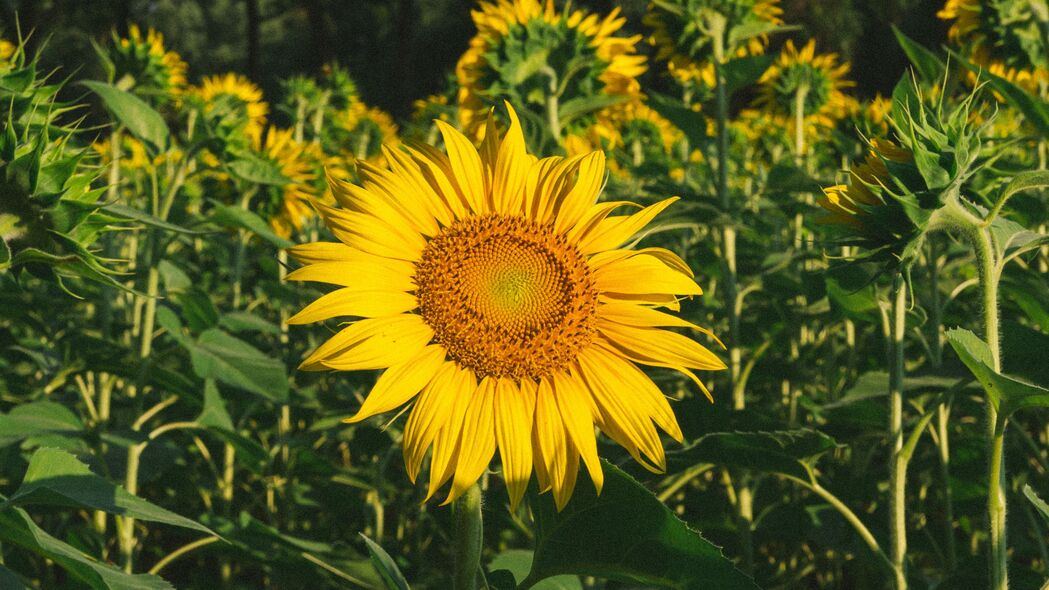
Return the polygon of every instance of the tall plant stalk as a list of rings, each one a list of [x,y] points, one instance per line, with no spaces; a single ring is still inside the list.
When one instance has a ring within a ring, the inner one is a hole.
[[[888,432],[891,450],[890,457],[889,507],[890,519],[890,544],[895,590],[905,590],[907,586],[904,563],[907,549],[906,520],[906,481],[907,459],[904,453],[903,410],[904,342],[906,325],[907,287],[902,275],[898,273],[893,282],[890,371],[889,404],[889,417]]]

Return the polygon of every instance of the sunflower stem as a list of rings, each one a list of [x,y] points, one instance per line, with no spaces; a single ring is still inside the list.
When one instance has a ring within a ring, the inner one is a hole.
[[[549,126],[551,135],[559,145],[562,141],[561,130],[561,125],[559,113],[559,93],[558,74],[549,66],[544,66],[541,71],[549,77],[549,85],[546,94],[545,103],[548,126]]]
[[[893,294],[890,373],[888,432],[891,446],[890,469],[890,494],[889,498],[891,554],[893,566],[894,586],[895,590],[903,590],[907,588],[904,564],[907,546],[906,527],[906,480],[907,458],[903,452],[903,409],[904,337],[906,326],[907,289],[902,274],[896,274],[893,285]]]
[[[482,498],[480,487],[475,483],[453,502],[452,510],[453,514],[453,590],[475,590],[480,563],[482,544],[482,514],[481,510]]]

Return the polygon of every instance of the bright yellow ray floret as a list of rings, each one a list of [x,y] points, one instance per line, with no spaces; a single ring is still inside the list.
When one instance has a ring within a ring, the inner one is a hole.
[[[659,309],[678,309],[678,298],[702,293],[683,260],[663,248],[623,249],[625,244],[676,198],[623,214],[616,213],[631,202],[596,202],[607,175],[601,151],[570,158],[536,158],[528,153],[516,113],[507,105],[511,125],[501,139],[490,117],[480,148],[447,123],[436,121],[448,152],[425,146],[384,150],[388,168],[359,162],[360,185],[331,181],[338,208],[315,204],[339,242],[303,244],[290,251],[304,266],[288,275],[289,280],[317,281],[339,286],[288,320],[292,325],[345,317],[356,318],[303,360],[302,370],[384,370],[351,423],[413,403],[404,430],[404,456],[409,477],[415,481],[430,451],[428,498],[451,479],[450,502],[476,482],[498,451],[512,506],[521,500],[534,469],[542,491],[552,490],[558,507],[569,501],[581,460],[600,492],[603,479],[594,431],[595,425],[649,469],[663,471],[666,460],[657,427],[678,441],[683,437],[666,397],[636,364],[672,368],[685,374],[707,393],[695,370],[721,370],[726,365],[707,348],[668,327],[710,332]]]

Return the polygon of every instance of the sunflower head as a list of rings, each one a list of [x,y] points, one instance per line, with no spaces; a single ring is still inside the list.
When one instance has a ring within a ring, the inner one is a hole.
[[[0,39],[0,69],[3,69],[3,62],[9,62],[16,52],[17,47],[12,43],[4,39]]]
[[[242,132],[247,138],[261,136],[269,109],[268,103],[264,102],[261,89],[242,75],[228,73],[204,78],[200,87],[191,88],[189,93],[192,99],[199,103],[205,116],[224,137]]]
[[[755,105],[788,126],[794,126],[796,118],[796,109],[801,108],[807,135],[811,136],[834,127],[837,122],[858,109],[856,101],[844,93],[845,89],[855,84],[843,77],[850,71],[847,63],[839,64],[837,54],[815,54],[815,41],[811,40],[799,50],[789,39],[777,59],[762,76]]]
[[[448,94],[435,94],[413,101],[413,110],[408,128],[405,132],[406,136],[425,140],[429,143],[435,142],[440,130],[435,126],[435,121],[440,120],[451,124],[456,118],[456,109],[451,102]]]
[[[491,107],[506,99],[546,120],[551,99],[562,105],[604,94],[628,97],[638,96],[641,88],[636,78],[647,69],[644,56],[638,55],[635,48],[640,36],[620,37],[614,35],[625,23],[617,8],[603,17],[580,10],[556,12],[552,0],[497,0],[483,3],[471,13],[478,32],[457,64],[456,73],[460,88],[458,99],[461,121],[470,134],[479,135]],[[576,124],[583,128],[589,121],[582,121]],[[562,117],[562,124],[569,124],[568,117]]]
[[[402,440],[408,476],[415,481],[429,453],[429,497],[451,479],[450,502],[478,480],[498,450],[512,505],[519,503],[534,469],[541,491],[552,490],[559,508],[571,497],[581,459],[599,490],[603,480],[594,431],[595,425],[649,469],[663,470],[666,457],[656,427],[680,441],[682,433],[664,396],[637,364],[677,369],[707,391],[693,371],[722,369],[725,365],[709,350],[680,333],[663,329],[670,326],[708,332],[661,309],[677,310],[679,297],[701,294],[685,262],[664,248],[624,249],[624,245],[675,199],[619,214],[626,202],[596,202],[605,180],[605,159],[601,151],[570,158],[536,158],[528,153],[516,113],[507,106],[509,127],[502,139],[490,117],[480,148],[445,122],[437,121],[447,153],[422,144],[405,149],[385,148],[388,168],[358,161],[359,185],[334,181],[332,189],[340,208],[316,205],[338,242],[297,245],[290,253],[306,265],[288,275],[289,280],[319,281],[340,286],[288,320],[294,324],[349,317],[343,328],[302,362],[303,370],[384,370],[352,423],[413,402]]]
[[[639,101],[631,101],[604,109],[597,114],[595,123],[582,133],[570,135],[565,141],[565,147],[569,156],[582,155],[595,150],[603,150],[609,159],[608,168],[616,175],[621,177],[668,174],[680,164],[674,160],[674,148],[682,137],[680,131],[655,111]]]
[[[692,83],[701,82],[709,86],[714,86],[714,64],[720,43],[725,58],[762,54],[768,42],[766,33],[774,27],[782,24],[779,0],[657,0],[650,3],[642,22],[653,30],[648,40],[657,50],[656,59],[667,62],[672,75],[681,81]]]
[[[857,258],[881,260],[888,267],[909,267],[917,257],[933,216],[938,210],[959,200],[962,185],[990,161],[983,149],[981,137],[989,123],[975,125],[972,110],[975,94],[946,113],[941,100],[930,106],[917,85],[905,79],[897,86],[888,118],[896,139],[873,139],[869,141],[869,150],[864,160],[850,168],[848,183],[827,188],[818,203],[828,212],[820,221],[843,228],[848,240],[863,247],[865,251]]]
[[[340,111],[350,108],[352,102],[359,99],[357,87],[347,68],[333,62],[323,65],[319,86],[327,95],[327,100],[333,110]]]
[[[122,38],[113,32],[113,44],[103,54],[113,80],[117,86],[154,99],[160,102],[166,102],[183,93],[187,85],[186,73],[188,66],[176,52],[167,50],[164,45],[163,35],[150,26],[144,35],[137,25],[133,24],[129,26],[128,37]]]
[[[324,131],[324,139],[327,152],[344,154],[344,158],[351,161],[364,161],[379,163],[384,161],[383,145],[394,145],[399,143],[399,129],[389,114],[382,110],[368,105],[354,97],[346,109],[330,115],[330,123]]]
[[[254,139],[254,151],[279,172],[285,183],[272,186],[274,199],[266,204],[264,213],[275,233],[284,238],[289,238],[302,229],[307,221],[316,215],[310,201],[319,195],[318,178],[322,157],[318,144],[295,141],[293,130],[270,127],[263,138]]]
[[[1046,40],[1049,35],[1049,10],[1044,2],[1034,2],[1027,0],[948,0],[938,14],[941,19],[952,21],[948,34],[950,39],[964,49],[972,61],[1032,92],[1037,92],[1049,83],[1049,47]]]

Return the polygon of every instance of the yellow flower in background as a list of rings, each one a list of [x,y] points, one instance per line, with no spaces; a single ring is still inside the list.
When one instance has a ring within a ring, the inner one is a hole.
[[[264,101],[261,89],[244,76],[232,73],[228,73],[204,78],[200,87],[193,91],[204,103],[206,112],[213,111],[220,102],[226,101],[225,108],[232,109],[245,126],[245,131],[251,136],[261,136],[269,109],[268,104]]]
[[[782,25],[779,0],[665,0],[651,3],[641,22],[653,30],[648,40],[657,50],[655,60],[666,61],[670,74],[683,83],[701,84],[712,88],[716,85],[714,67],[715,56],[711,28],[722,22],[726,32],[739,26]],[[756,35],[733,47],[728,47],[726,58],[763,54],[768,42],[768,35]]]
[[[10,59],[14,54],[16,50],[16,46],[8,41],[0,38],[0,59],[5,61]]]
[[[626,448],[639,463],[656,472],[665,469],[665,455],[656,426],[679,441],[683,436],[666,398],[636,364],[673,368],[685,374],[710,396],[693,370],[721,370],[726,365],[709,350],[685,336],[662,328],[678,327],[710,332],[657,308],[679,309],[678,298],[702,293],[683,260],[663,248],[621,249],[675,198],[668,199],[630,214],[612,215],[628,202],[596,202],[605,181],[605,159],[601,151],[573,158],[551,157],[538,160],[528,153],[516,113],[508,106],[509,128],[501,140],[491,117],[479,149],[447,123],[437,122],[448,154],[426,145],[385,150],[389,169],[358,162],[359,185],[333,181],[333,192],[341,208],[316,205],[339,242],[303,244],[289,250],[305,266],[288,274],[288,280],[319,281],[342,287],[316,300],[288,321],[293,325],[345,317],[356,318],[302,361],[302,370],[384,370],[351,423],[413,403],[402,435],[407,473],[414,482],[431,447],[428,498],[451,479],[450,502],[481,478],[498,449],[512,506],[519,504],[534,468],[541,491],[552,490],[559,509],[569,501],[581,459],[599,491],[604,481],[593,426]]]
[[[315,184],[317,177],[316,171],[321,158],[319,147],[315,144],[299,142],[294,139],[294,132],[290,129],[284,130],[271,127],[266,134],[264,142],[256,140],[256,148],[258,152],[276,164],[282,175],[289,180],[281,189],[281,200],[277,211],[270,219],[270,225],[279,236],[289,239],[293,234],[302,229],[306,221],[316,215],[309,200],[317,195]]]
[[[560,104],[601,94],[631,97],[640,96],[640,85],[636,78],[646,70],[645,56],[637,54],[635,46],[642,38],[638,35],[627,37],[614,36],[626,22],[617,7],[603,17],[580,10],[558,13],[551,0],[497,0],[493,2],[482,2],[471,14],[478,32],[457,64],[456,73],[460,88],[458,98],[462,126],[471,136],[481,133],[489,109],[504,99],[531,110],[546,120],[549,97],[555,93]]]
[[[384,161],[382,145],[395,145],[399,143],[399,129],[389,114],[377,108],[369,106],[355,97],[350,99],[348,107],[333,116],[329,126],[334,130],[333,139],[344,154],[354,160],[362,160],[381,165]]]
[[[164,45],[164,35],[150,27],[143,36],[141,29],[133,23],[129,27],[128,38],[116,38],[116,45],[110,53],[109,58],[114,66],[114,77],[118,85],[128,84],[130,88],[161,97],[181,94],[187,86],[187,65],[176,52],[167,50]]]
[[[793,133],[799,100],[801,105],[806,137],[812,137],[820,132],[834,127],[837,122],[858,110],[858,104],[855,99],[845,94],[843,90],[854,85],[852,81],[844,79],[850,68],[848,63],[838,63],[838,55],[833,53],[816,55],[815,50],[815,41],[811,40],[799,50],[789,39],[777,59],[761,78],[755,105]]]
[[[141,170],[147,168],[151,163],[144,145],[138,140],[124,133],[121,142],[120,165],[129,170]],[[91,149],[99,155],[102,165],[108,165],[112,160],[112,134],[104,139],[91,143]],[[151,162],[155,164],[159,162]]]
[[[666,160],[682,137],[681,132],[658,113],[639,100],[614,105],[598,112],[595,123],[581,133],[571,134],[565,138],[564,145],[568,156],[584,155],[595,150],[602,150],[611,156],[607,166],[615,175],[625,175],[624,165],[636,167],[653,158]]]
[[[1046,16],[1046,4],[1027,0],[948,0],[938,14],[941,19],[953,21],[948,33],[950,39],[966,50],[973,63],[985,67],[989,72],[1009,80],[1030,92],[1037,93],[1049,84],[1049,57],[1045,38]],[[977,79],[974,73],[970,78]]]

